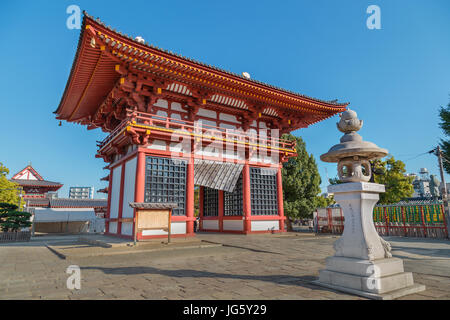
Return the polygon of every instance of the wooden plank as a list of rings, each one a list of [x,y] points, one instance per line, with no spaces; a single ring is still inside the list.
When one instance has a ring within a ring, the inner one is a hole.
[[[151,210],[139,209],[139,219],[137,225],[138,229],[169,229],[169,210]]]

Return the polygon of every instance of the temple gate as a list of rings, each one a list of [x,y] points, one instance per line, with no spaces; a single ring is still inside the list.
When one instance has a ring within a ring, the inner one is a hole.
[[[128,205],[133,202],[176,203],[178,208],[173,209],[171,228],[173,236],[193,236],[194,208],[194,185],[200,186],[200,229],[206,231],[245,233],[284,231],[284,221],[281,167],[283,162],[296,155],[295,142],[281,139],[281,135],[328,118],[346,109],[347,104],[315,99],[278,88],[186,58],[144,43],[141,37],[132,38],[114,31],[85,14],[76,55],[66,88],[56,113],[57,119],[86,125],[88,129],[100,128],[110,134],[98,146],[97,157],[103,158],[110,173],[103,179],[108,181],[107,234],[132,238],[135,226],[135,209]],[[137,234],[138,239],[167,236],[162,229]]]

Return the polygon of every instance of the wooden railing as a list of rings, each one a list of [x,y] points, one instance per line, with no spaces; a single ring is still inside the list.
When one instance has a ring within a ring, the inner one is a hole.
[[[384,236],[426,237],[429,238],[448,238],[448,232],[447,222],[445,218],[443,203],[430,203],[428,204],[385,205],[378,205],[374,207],[373,216],[375,227],[379,235]],[[315,214],[316,218],[317,232],[325,233],[342,234],[344,227],[344,220],[342,208],[318,208]]]
[[[221,139],[228,142],[245,143],[257,146],[269,147],[282,149],[288,151],[295,152],[296,140],[292,141],[253,132],[244,132],[240,130],[224,128],[205,124],[199,121],[194,122],[183,120],[142,112],[133,111],[128,109],[126,118],[102,141],[97,144],[100,150],[105,146],[125,128],[130,125],[135,126],[141,126],[144,128],[149,128],[158,130],[158,128],[168,130],[182,134],[184,133],[197,135],[201,137],[216,139]],[[267,133],[270,135],[273,131],[268,128]]]
[[[0,243],[7,242],[9,242],[30,241],[31,236],[31,232],[29,231],[20,231],[16,232],[0,232]]]

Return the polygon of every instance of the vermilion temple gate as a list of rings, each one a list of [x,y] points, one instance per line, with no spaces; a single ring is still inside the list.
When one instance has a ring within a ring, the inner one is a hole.
[[[100,128],[109,134],[98,146],[97,157],[103,158],[110,173],[103,179],[109,181],[108,196],[107,233],[118,236],[133,237],[135,210],[129,206],[130,202],[178,203],[178,208],[173,210],[171,229],[174,236],[193,235],[194,209],[194,185],[200,185],[201,230],[246,233],[284,231],[284,221],[281,164],[296,154],[294,142],[280,139],[280,135],[315,123],[345,110],[347,104],[323,101],[297,94],[206,65],[154,47],[114,31],[85,14],[75,61],[60,104],[56,112],[57,118],[86,125],[88,129]],[[153,230],[138,235],[138,239],[166,236],[164,231]]]

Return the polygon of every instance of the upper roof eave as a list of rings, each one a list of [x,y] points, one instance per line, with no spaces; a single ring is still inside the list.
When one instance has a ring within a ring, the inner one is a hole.
[[[341,109],[346,107],[349,103],[339,103],[335,100],[329,101],[322,100],[297,93],[284,89],[259,81],[252,79],[247,79],[241,75],[212,66],[183,56],[148,44],[147,43],[143,44],[135,40],[129,36],[113,30],[98,19],[95,19],[83,11],[84,15],[82,23],[82,29],[80,33],[77,50],[66,86],[59,105],[56,111],[53,112],[56,114],[60,114],[63,105],[68,93],[78,61],[82,47],[83,38],[85,34],[87,24],[91,25],[95,28],[101,28],[109,33],[113,34],[117,37],[120,37],[129,44],[141,49],[150,50],[165,57],[193,65],[198,68],[201,68],[207,71],[221,74],[238,81],[256,86],[282,94],[291,97],[321,104],[328,106],[326,107],[336,108],[334,114],[341,112]]]

